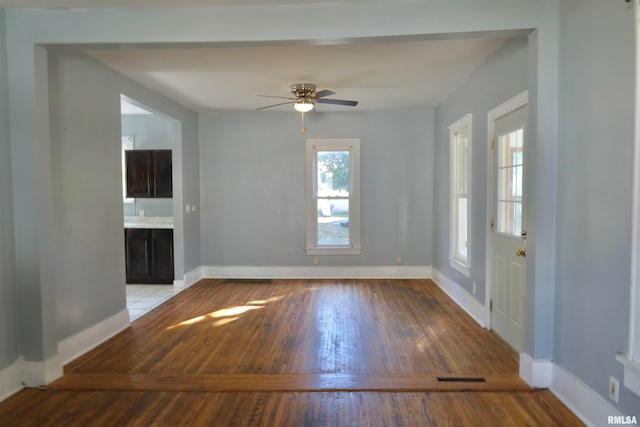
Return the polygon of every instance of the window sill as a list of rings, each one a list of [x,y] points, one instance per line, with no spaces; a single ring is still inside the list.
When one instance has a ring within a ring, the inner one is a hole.
[[[637,395],[640,396],[640,363],[638,363],[621,354],[616,355],[616,360],[624,365],[624,378],[623,382],[625,387],[630,390]]]
[[[454,258],[449,258],[449,262],[450,266],[461,273],[467,277],[470,277],[470,266],[461,263]]]
[[[306,254],[309,255],[358,255],[362,252],[360,247],[313,247],[311,248],[306,248]]]

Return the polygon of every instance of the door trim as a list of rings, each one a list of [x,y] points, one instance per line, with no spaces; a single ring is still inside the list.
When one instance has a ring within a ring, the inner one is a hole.
[[[495,175],[493,171],[494,161],[492,153],[492,141],[495,135],[495,122],[502,117],[528,104],[528,89],[494,108],[487,113],[487,161],[486,206],[486,221],[485,228],[486,234],[485,267],[485,324],[487,329],[492,330],[493,325],[490,307],[493,287],[492,278],[493,240],[493,233],[491,229],[491,222],[493,215],[494,202],[495,196]]]

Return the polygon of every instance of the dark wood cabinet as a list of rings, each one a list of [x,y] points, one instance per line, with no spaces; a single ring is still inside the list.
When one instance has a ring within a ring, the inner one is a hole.
[[[173,237],[173,230],[167,229],[152,229],[150,232],[151,254],[150,261],[150,276],[159,283],[173,283],[174,277]]]
[[[127,197],[134,198],[172,198],[172,150],[128,150],[125,152],[126,174],[126,181]]]
[[[155,193],[155,197],[168,198],[172,197],[172,150],[157,150],[152,153],[153,170],[154,170],[153,176]]]
[[[145,229],[125,229],[125,243],[126,265],[126,283],[139,283],[147,280],[150,276],[150,253],[151,251],[149,237],[149,230]]]
[[[127,197],[151,197],[151,177],[152,172],[151,157],[147,150],[129,150],[125,152],[126,174],[126,183]]]
[[[125,229],[126,280],[127,283],[173,283],[174,277],[173,234],[173,230],[169,229]]]

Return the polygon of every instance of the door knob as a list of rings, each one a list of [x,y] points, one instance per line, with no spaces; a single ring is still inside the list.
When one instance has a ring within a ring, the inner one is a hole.
[[[520,257],[526,257],[526,250],[524,249],[520,249],[516,251],[516,255]]]

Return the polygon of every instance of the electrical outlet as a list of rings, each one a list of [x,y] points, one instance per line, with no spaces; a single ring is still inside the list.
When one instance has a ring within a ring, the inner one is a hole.
[[[396,264],[398,265],[402,264],[402,258],[401,256],[397,256],[396,259]]]
[[[145,214],[144,210],[140,209],[142,210],[139,210],[139,215],[140,217],[144,217],[145,215]]]
[[[190,213],[191,211],[191,205],[187,204],[186,203],[185,209],[186,213]]]
[[[618,403],[619,395],[619,380],[611,376],[610,378],[609,391],[609,398],[616,403]]]
[[[474,282],[472,285],[472,295],[476,296],[477,286],[475,282]]]
[[[318,264],[318,256],[314,256],[313,259],[313,264],[316,265]]]
[[[196,205],[192,205],[191,208],[192,208],[192,212],[196,212],[197,210]]]

